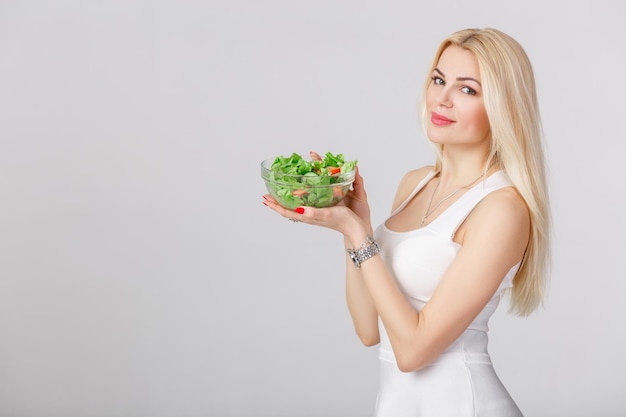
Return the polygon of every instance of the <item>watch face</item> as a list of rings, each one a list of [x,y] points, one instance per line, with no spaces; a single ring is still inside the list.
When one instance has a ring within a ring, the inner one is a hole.
[[[355,265],[355,266],[359,267],[360,265],[360,263],[357,256],[356,252],[350,252],[350,256],[352,260]]]

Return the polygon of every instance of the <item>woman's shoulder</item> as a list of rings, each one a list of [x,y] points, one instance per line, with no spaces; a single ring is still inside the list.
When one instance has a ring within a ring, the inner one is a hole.
[[[498,189],[491,192],[482,199],[476,206],[463,224],[459,229],[459,241],[464,242],[464,234],[472,230],[488,233],[492,236],[497,235],[503,235],[514,236],[510,240],[514,242],[526,242],[530,232],[530,213],[527,204],[517,189],[511,186],[507,186]],[[506,236],[501,236],[498,238],[504,242]],[[525,248],[525,244],[520,247]]]
[[[410,182],[415,184],[415,186],[427,176],[431,172],[434,170],[434,166],[429,165],[411,170],[404,174],[401,183],[406,182]]]
[[[422,180],[434,170],[434,166],[427,165],[429,166],[424,166],[409,171],[404,174],[397,189],[393,204],[393,210],[408,198]]]

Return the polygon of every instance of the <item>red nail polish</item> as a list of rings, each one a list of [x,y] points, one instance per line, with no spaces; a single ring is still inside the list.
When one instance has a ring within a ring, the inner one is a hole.
[[[262,203],[266,206],[268,206],[267,202],[263,201]]]
[[[305,210],[303,207],[297,207],[294,211],[299,214],[303,214]]]

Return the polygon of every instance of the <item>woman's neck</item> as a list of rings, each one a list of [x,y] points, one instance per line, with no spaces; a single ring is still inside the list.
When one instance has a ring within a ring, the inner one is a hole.
[[[491,165],[488,169],[486,163],[486,158],[467,158],[459,159],[445,158],[444,155],[438,175],[440,177],[441,187],[445,189],[456,187],[460,187],[489,174],[494,171],[495,166]]]

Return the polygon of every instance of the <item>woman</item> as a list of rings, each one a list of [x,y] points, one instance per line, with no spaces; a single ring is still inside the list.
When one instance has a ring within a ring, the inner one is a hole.
[[[523,415],[493,370],[487,348],[488,321],[504,292],[510,292],[511,310],[521,316],[527,316],[541,304],[548,264],[549,234],[549,214],[539,116],[532,67],[522,47],[511,37],[495,29],[470,29],[456,32],[442,42],[434,58],[422,100],[422,122],[427,136],[436,151],[435,166],[427,166],[408,172],[399,183],[389,218],[373,232],[363,178],[357,173],[353,188],[343,205],[324,209],[300,207],[293,211],[282,208],[267,194],[264,203],[285,218],[334,229],[343,234],[347,253],[346,293],[348,306],[356,332],[366,346],[380,344],[381,377],[376,409],[376,416],[498,416],[518,416]]]

